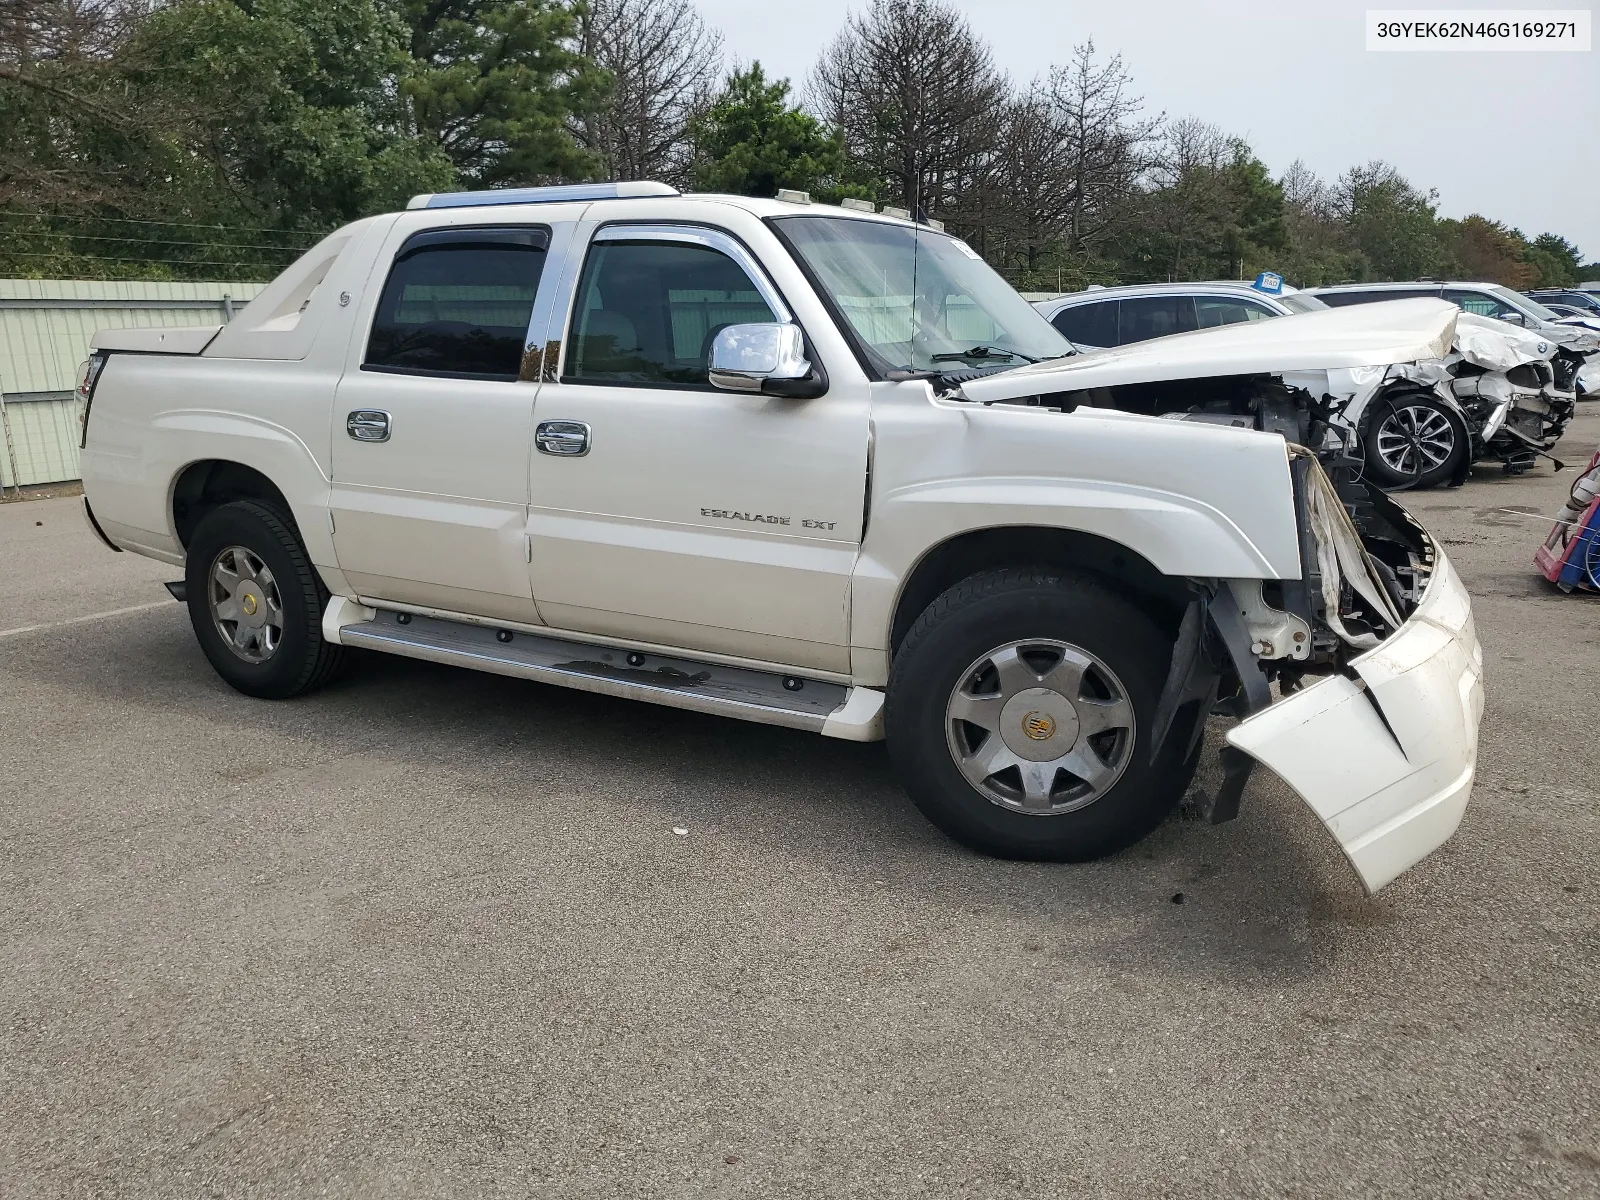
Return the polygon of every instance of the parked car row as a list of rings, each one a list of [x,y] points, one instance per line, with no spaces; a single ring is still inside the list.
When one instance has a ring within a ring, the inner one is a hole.
[[[1267,274],[1257,281],[1160,284],[1090,289],[1035,305],[1080,351],[1095,351],[1208,328],[1353,305],[1432,297],[1449,301],[1462,310],[1452,347],[1440,360],[1391,369],[1374,387],[1353,379],[1344,393],[1322,397],[1334,405],[1333,420],[1354,433],[1354,448],[1370,478],[1390,490],[1462,483],[1473,461],[1496,460],[1510,473],[1525,470],[1556,445],[1580,398],[1600,383],[1600,312],[1576,308],[1570,317],[1499,285],[1470,282],[1427,282],[1355,285],[1296,290]]]

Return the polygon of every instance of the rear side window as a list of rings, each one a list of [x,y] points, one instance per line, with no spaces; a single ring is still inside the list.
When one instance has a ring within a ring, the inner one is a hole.
[[[1126,344],[1149,340],[1195,329],[1196,325],[1194,303],[1191,297],[1176,295],[1163,295],[1147,297],[1128,297],[1121,301],[1118,328],[1118,344]]]
[[[1271,318],[1279,314],[1264,304],[1244,297],[1212,297],[1196,296],[1194,300],[1198,328],[1204,329],[1223,325]]]
[[[1070,306],[1058,312],[1051,320],[1057,330],[1070,341],[1078,345],[1100,348],[1114,346],[1117,341],[1117,300]]]
[[[713,337],[728,325],[773,322],[778,320],[743,268],[719,250],[686,241],[596,241],[585,266],[573,318],[572,347],[564,379],[571,382],[674,387],[708,387],[708,361]]]
[[[548,231],[538,228],[432,230],[409,239],[397,256],[379,301],[363,364],[367,370],[513,381],[518,378],[528,328],[548,245]]]

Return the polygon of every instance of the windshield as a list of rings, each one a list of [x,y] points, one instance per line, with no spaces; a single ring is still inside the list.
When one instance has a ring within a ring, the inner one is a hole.
[[[1280,294],[1277,299],[1293,313],[1302,313],[1327,309],[1331,307],[1316,297],[1302,292]]]
[[[1506,303],[1514,308],[1543,321],[1554,321],[1558,319],[1556,314],[1541,304],[1521,294],[1499,285],[1490,285],[1487,290]]]
[[[1073,354],[1073,348],[1042,316],[963,242],[927,228],[840,217],[800,216],[774,220],[793,250],[802,258],[880,371],[899,370],[950,372],[978,366],[1010,366]]]

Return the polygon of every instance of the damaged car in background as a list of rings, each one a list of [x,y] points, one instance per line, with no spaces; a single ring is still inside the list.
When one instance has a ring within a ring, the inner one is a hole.
[[[1564,329],[1549,338],[1499,319],[1487,319],[1466,306],[1454,344],[1437,360],[1330,375],[1328,385],[1336,421],[1354,431],[1369,476],[1391,490],[1461,484],[1475,461],[1498,461],[1509,474],[1525,470],[1555,446],[1574,410],[1577,369],[1587,348],[1584,337]],[[1290,288],[1269,271],[1253,284],[1234,282],[1134,285],[1092,290],[1036,303],[1035,307],[1080,349],[1131,343],[1211,325],[1328,310],[1324,295]],[[1394,291],[1371,294],[1399,298],[1409,293]],[[1339,301],[1357,293],[1336,293],[1329,298]]]

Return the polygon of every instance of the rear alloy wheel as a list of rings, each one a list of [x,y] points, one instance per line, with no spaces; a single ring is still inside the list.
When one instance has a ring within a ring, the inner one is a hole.
[[[1457,468],[1468,451],[1460,428],[1446,407],[1430,398],[1415,393],[1384,401],[1378,407],[1368,428],[1366,455],[1368,471],[1379,484],[1388,489],[1427,488],[1446,480]]]
[[[344,662],[344,648],[322,640],[320,619],[329,597],[299,538],[290,516],[273,506],[250,499],[224,503],[203,516],[187,544],[186,589],[191,622],[203,652],[219,675],[237,690],[259,698],[284,699],[312,689],[329,680]]]
[[[284,622],[282,598],[271,570],[257,554],[242,546],[228,546],[216,555],[210,570],[207,599],[210,615],[229,650],[246,663],[259,664],[269,660],[282,643]]]

